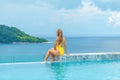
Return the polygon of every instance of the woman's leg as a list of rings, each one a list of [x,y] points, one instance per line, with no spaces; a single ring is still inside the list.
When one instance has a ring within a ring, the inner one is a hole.
[[[44,61],[46,61],[50,54],[49,49],[44,59]]]
[[[50,55],[50,62],[56,61],[55,60],[55,56],[54,55]]]
[[[57,56],[59,56],[59,52],[53,48],[49,50],[48,51],[45,58],[44,59],[45,62],[47,60],[49,56],[51,56],[50,61],[54,61],[54,57]]]

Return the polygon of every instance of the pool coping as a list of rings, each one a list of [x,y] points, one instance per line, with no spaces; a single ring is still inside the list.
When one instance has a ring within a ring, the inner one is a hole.
[[[63,57],[69,57],[82,56],[96,56],[109,55],[120,55],[120,52],[95,52],[97,53],[93,52],[95,53],[72,53],[68,55],[65,54]],[[2,65],[9,65],[22,64],[38,64],[51,63],[50,61],[44,62],[42,61],[38,62],[40,61],[36,62],[22,62],[8,63],[0,63],[0,67]],[[60,62],[58,61],[54,61],[56,62],[51,62],[53,63]]]
[[[95,52],[97,53],[93,52],[95,53],[73,53],[69,55],[64,54],[66,55],[63,56],[76,56],[81,55],[79,56],[85,55],[83,56],[88,55],[101,55],[114,54],[120,54],[120,52]]]

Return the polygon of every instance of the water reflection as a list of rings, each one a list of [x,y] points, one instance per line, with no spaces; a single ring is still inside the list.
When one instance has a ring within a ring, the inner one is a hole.
[[[67,69],[67,66],[64,64],[60,62],[56,62],[58,63],[51,63],[49,67],[52,71],[54,75],[55,80],[65,80],[66,73]]]

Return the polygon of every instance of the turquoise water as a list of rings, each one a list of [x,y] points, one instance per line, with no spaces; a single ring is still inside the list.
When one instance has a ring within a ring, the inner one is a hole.
[[[34,44],[0,44],[0,63],[19,62],[31,62],[42,61],[48,49],[51,49],[49,48],[53,47],[53,43],[55,38],[48,38],[48,40],[52,43],[42,43],[36,44],[38,43]],[[66,38],[67,40],[67,46],[70,54],[71,53],[86,53],[95,52],[93,53],[98,52],[120,52],[120,37],[79,37],[75,38]]]
[[[98,61],[93,61],[91,62],[71,62],[55,63],[34,63],[18,64],[4,64],[0,65],[0,80],[120,80],[120,61],[102,61],[96,62]]]

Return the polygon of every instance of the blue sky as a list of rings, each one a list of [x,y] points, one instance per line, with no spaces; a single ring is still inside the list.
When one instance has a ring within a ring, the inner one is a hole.
[[[14,26],[29,34],[36,36],[43,37],[56,36],[56,31],[59,27],[60,28],[63,30],[65,36],[89,36],[120,36],[120,0],[0,0],[0,24],[6,24],[4,25]]]

